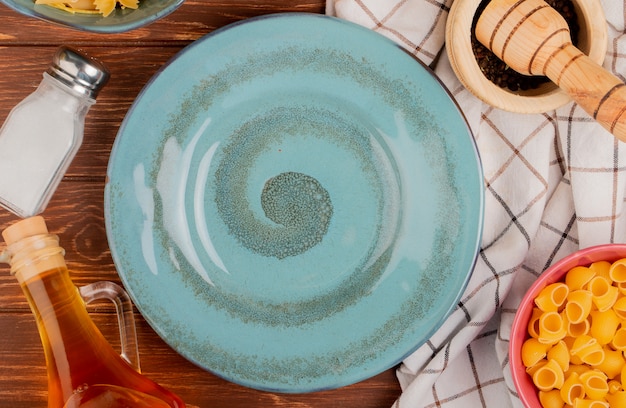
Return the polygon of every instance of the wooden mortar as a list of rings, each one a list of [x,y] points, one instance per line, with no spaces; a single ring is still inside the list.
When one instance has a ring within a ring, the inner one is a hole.
[[[589,58],[571,43],[569,30],[567,24],[560,14],[542,0],[491,0],[477,21],[475,31],[477,39],[497,56],[518,72],[529,75],[543,75],[548,77],[605,128],[622,141],[626,141],[626,86],[622,81]]]

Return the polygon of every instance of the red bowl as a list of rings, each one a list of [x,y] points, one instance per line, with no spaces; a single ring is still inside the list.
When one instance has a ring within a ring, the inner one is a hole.
[[[542,408],[538,396],[538,390],[534,385],[531,378],[527,373],[521,357],[522,344],[530,337],[527,330],[534,304],[534,300],[542,289],[551,284],[563,280],[568,271],[577,266],[587,266],[598,261],[605,261],[612,262],[626,257],[626,244],[605,244],[583,249],[569,255],[554,264],[543,272],[541,276],[531,286],[522,300],[514,319],[510,336],[509,355],[512,378],[520,399],[527,408]]]

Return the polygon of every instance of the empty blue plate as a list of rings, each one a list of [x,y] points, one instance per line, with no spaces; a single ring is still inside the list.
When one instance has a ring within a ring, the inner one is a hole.
[[[224,378],[249,387],[280,392],[305,392],[345,386],[389,369],[426,341],[440,326],[457,303],[470,276],[479,249],[483,212],[483,189],[481,167],[474,140],[456,104],[432,72],[387,39],[360,26],[326,16],[303,14],[285,14],[247,20],[214,32],[179,52],[143,89],[122,124],[111,155],[105,197],[106,226],[112,254],[122,280],[141,313],[167,343],[192,362]]]

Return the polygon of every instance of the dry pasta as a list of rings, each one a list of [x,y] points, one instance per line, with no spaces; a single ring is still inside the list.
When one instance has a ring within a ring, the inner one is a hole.
[[[532,338],[522,344],[522,350],[523,364],[527,367],[533,366],[547,356],[547,351],[550,346],[539,342],[537,339]]]
[[[584,335],[575,339],[571,348],[570,351],[572,357],[572,361],[590,365],[597,365],[601,363],[605,357],[603,348],[596,339],[588,335]],[[578,359],[574,359],[575,356]]]
[[[543,392],[545,391],[539,391],[539,399],[542,406],[546,408],[562,408],[564,404],[563,400],[560,395],[560,391],[558,389],[554,389],[549,391]]]
[[[588,334],[590,329],[590,322],[588,318],[579,323],[573,323],[565,317],[566,328],[567,332],[567,336],[574,338],[583,335]]]
[[[529,335],[534,338],[538,338],[539,336],[539,319],[543,312],[538,308],[536,307],[534,308],[533,309],[532,314],[527,328]]]
[[[626,295],[626,282],[618,282],[615,284],[618,289],[619,290],[621,294]]]
[[[586,398],[597,400],[602,400],[607,395],[609,390],[607,376],[599,370],[589,370],[579,376],[580,380],[583,385],[585,392]]]
[[[602,277],[608,280],[610,280],[610,269],[612,264],[608,262],[604,261],[600,261],[590,264],[589,268],[596,274],[594,275]]]
[[[535,371],[532,376],[533,377],[533,381],[539,390],[544,391],[549,391],[553,389],[559,389],[563,386],[564,380],[564,375],[563,371],[557,362],[553,360],[548,360],[548,362]]]
[[[567,328],[564,320],[560,314],[556,312],[544,312],[539,319],[539,342],[546,344],[554,344],[563,339],[567,333]]]
[[[138,9],[139,0],[35,0],[35,4],[48,5],[72,13],[82,13],[101,14],[105,17],[111,14],[118,5],[122,8]]]
[[[618,391],[612,394],[606,395],[606,399],[609,403],[611,407],[626,407],[626,391],[621,390],[623,391]]]
[[[626,360],[624,358],[623,353],[618,350],[613,350],[611,347],[605,346],[603,350],[604,350],[604,358],[602,362],[593,367],[603,372],[609,379],[613,379],[620,375],[622,367],[626,364]]]
[[[578,290],[582,288],[595,276],[595,272],[589,268],[584,266],[578,266],[571,269],[567,274],[565,280],[565,284],[572,290]]]
[[[554,311],[558,311],[567,299],[569,292],[569,288],[563,283],[559,282],[546,286],[538,295],[535,299],[535,303],[539,309],[545,312]]]
[[[604,311],[595,311],[591,312],[592,322],[590,329],[590,335],[596,339],[600,345],[604,345],[609,344],[615,336],[617,330],[621,322],[619,318],[612,309]]]
[[[609,394],[614,394],[621,391],[624,391],[622,387],[622,385],[620,381],[616,380],[610,380],[608,384],[609,384]]]
[[[577,399],[574,404],[572,408],[610,408],[608,403],[605,401],[600,401],[588,399]]]
[[[569,322],[574,323],[580,323],[587,319],[591,311],[593,303],[593,294],[588,290],[577,290],[569,293],[567,299],[567,303],[565,307],[565,312]]]
[[[570,405],[574,405],[575,400],[580,398],[584,398],[585,394],[585,390],[577,372],[574,372],[565,380],[563,385],[559,391],[559,395],[564,403]]]
[[[596,276],[588,283],[588,287],[592,294],[592,300],[598,310],[605,311],[613,307],[614,303],[618,300],[619,291],[616,286],[612,286],[611,282],[600,276]]]
[[[576,267],[567,272],[563,281],[546,286],[535,299],[535,305],[527,328],[530,337],[522,345],[522,360],[538,391],[539,400],[544,408],[601,408],[626,407],[626,306],[626,258],[613,262],[596,262],[587,267],[583,266]]]
[[[569,350],[565,342],[561,340],[549,349],[545,355],[548,360],[556,361],[564,372],[569,369],[570,361],[570,355]]]
[[[617,261],[612,264],[610,268],[609,275],[610,279],[615,282],[620,283],[626,282],[626,259],[622,259]]]
[[[611,344],[614,349],[622,351],[626,351],[626,328],[622,327],[623,328],[618,329],[616,333],[614,338],[612,340]]]
[[[617,299],[617,300],[613,306],[613,310],[620,319],[625,320],[626,320],[626,297],[622,297]]]

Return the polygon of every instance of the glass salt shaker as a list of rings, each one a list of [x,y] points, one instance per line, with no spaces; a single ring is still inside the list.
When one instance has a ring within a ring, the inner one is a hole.
[[[89,109],[95,102],[97,94],[109,79],[109,71],[102,63],[70,47],[62,46],[55,52],[51,65],[43,74],[43,78],[37,89],[12,109],[0,131],[0,201],[0,205],[23,218],[42,213],[82,143],[85,117]]]

